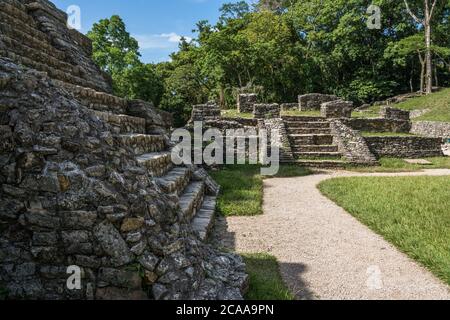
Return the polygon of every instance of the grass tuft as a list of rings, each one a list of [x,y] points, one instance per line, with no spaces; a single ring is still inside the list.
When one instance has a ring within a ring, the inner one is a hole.
[[[250,277],[250,283],[249,290],[245,297],[248,300],[294,300],[294,296],[290,292],[283,282],[279,269],[279,265],[275,257],[267,254],[242,254],[246,264],[247,272]]]
[[[450,169],[450,157],[434,157],[430,158],[423,158],[433,163],[430,165],[426,165],[410,164],[406,162],[402,159],[396,158],[380,158],[380,166],[359,167],[355,167],[349,166],[347,169],[351,171],[362,172],[401,172],[411,172],[418,171],[426,169]]]
[[[262,214],[263,190],[263,179],[273,177],[264,177],[260,175],[261,165],[233,165],[229,166],[225,166],[218,171],[213,171],[209,173],[213,178],[221,187],[221,193],[218,199],[217,208],[219,213],[225,216],[252,216]],[[304,176],[312,173],[311,171],[302,167],[295,165],[281,165],[279,172],[275,177],[287,177]]]

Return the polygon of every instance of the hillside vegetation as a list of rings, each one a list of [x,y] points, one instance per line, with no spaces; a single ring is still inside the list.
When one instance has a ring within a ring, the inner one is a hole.
[[[414,121],[435,121],[450,122],[450,88],[448,88],[438,92],[425,96],[413,98],[407,101],[397,104],[395,107],[405,110],[411,111],[416,110],[422,110],[429,109],[430,111],[419,117],[414,119]]]

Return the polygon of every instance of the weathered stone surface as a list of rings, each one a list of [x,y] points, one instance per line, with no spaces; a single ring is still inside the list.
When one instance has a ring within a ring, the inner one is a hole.
[[[406,120],[398,120],[379,118],[368,119],[362,118],[352,118],[350,119],[343,119],[342,122],[350,127],[355,130],[365,131],[372,132],[384,132],[405,133],[409,133],[411,129],[411,122]]]
[[[389,107],[386,107],[381,109],[381,117],[386,119],[395,120],[400,120],[409,121],[410,119],[410,112],[408,111],[393,108]]]
[[[46,0],[26,1],[2,0],[0,4],[2,20],[2,42],[0,47],[0,130],[3,140],[0,144],[0,223],[2,230],[0,234],[0,276],[2,284],[8,291],[8,298],[53,299],[130,299],[151,298],[174,299],[216,299],[222,297],[242,298],[241,283],[245,281],[245,271],[237,261],[229,265],[227,273],[214,269],[216,258],[224,254],[200,242],[181,213],[178,197],[158,187],[150,171],[136,160],[139,154],[153,152],[169,152],[168,136],[171,125],[171,116],[154,108],[151,103],[140,101],[129,101],[111,95],[109,82],[88,57],[91,50],[88,39],[74,31],[67,30],[65,23],[66,16]],[[82,268],[82,290],[74,292],[66,289],[67,266],[76,265]],[[137,264],[143,265],[145,282],[154,288],[148,297],[142,290]],[[176,186],[181,192],[190,183],[191,175],[189,170]],[[213,278],[215,285],[209,292],[203,284]],[[168,263],[159,264],[163,257]],[[35,69],[28,69],[19,65],[25,65]],[[11,39],[4,43],[3,38]]]
[[[332,101],[324,103],[321,106],[321,113],[323,117],[328,118],[334,119],[337,118],[351,118],[351,116],[353,109],[353,102],[340,100],[335,100],[337,101]]]
[[[376,159],[365,140],[358,131],[356,131],[347,126],[340,120],[333,120],[330,122],[334,140],[333,138],[334,142],[338,145],[339,149],[344,155],[347,159],[357,163],[372,164],[376,164]]]
[[[254,107],[253,114],[255,119],[267,119],[280,118],[281,111],[280,106],[279,104],[255,104]]]
[[[299,97],[299,106],[301,111],[316,110],[320,110],[322,104],[327,102],[339,100],[339,97],[333,95],[314,93],[309,93],[311,94],[301,95]]]
[[[132,259],[130,252],[126,243],[123,239],[120,234],[117,230],[111,223],[103,222],[94,228],[94,235],[97,239],[105,252],[107,254],[112,258],[114,265],[121,266],[130,263]]]
[[[215,104],[214,102],[210,102],[210,103],[199,105],[194,105],[193,107],[192,114],[190,122],[200,121],[215,120],[220,119],[221,117],[221,112],[220,107]]]
[[[241,113],[252,113],[254,110],[254,106],[257,102],[257,95],[255,94],[239,94],[237,99],[238,107],[238,112]]]
[[[443,156],[442,145],[442,139],[438,138],[412,137],[366,137],[365,139],[371,151],[379,157],[380,157],[409,158],[434,157]]]
[[[442,122],[422,121],[414,122],[412,124],[411,132],[417,134],[428,137],[450,139],[450,124]]]

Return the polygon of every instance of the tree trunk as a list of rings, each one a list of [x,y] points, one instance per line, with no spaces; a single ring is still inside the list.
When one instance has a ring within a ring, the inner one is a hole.
[[[425,69],[425,61],[421,54],[420,55],[420,51],[418,54],[421,66],[420,81],[420,93],[423,94],[425,89],[424,87]]]
[[[434,66],[434,70],[435,84],[436,87],[439,87],[439,84],[438,75],[436,63]]]
[[[426,93],[428,94],[432,93],[432,73],[433,75],[432,67],[432,63],[431,40],[431,20],[429,4],[429,0],[424,0],[425,2],[425,13],[424,26],[425,30],[426,52]]]

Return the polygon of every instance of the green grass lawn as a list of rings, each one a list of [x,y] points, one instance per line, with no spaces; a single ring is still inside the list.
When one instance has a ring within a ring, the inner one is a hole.
[[[283,282],[279,270],[279,266],[275,257],[267,254],[243,254],[250,280],[249,290],[245,297],[246,300],[294,300],[294,296],[289,291]]]
[[[404,102],[392,105],[393,108],[396,108],[409,111],[418,110],[430,109],[429,112],[417,118],[413,119],[413,121],[431,121],[450,122],[450,88],[447,88],[429,95],[426,95],[419,97],[412,98]],[[358,118],[376,118],[380,117],[381,106],[373,106],[362,112],[353,112],[352,116]]]
[[[414,119],[414,121],[435,121],[450,122],[450,88],[447,88],[433,94],[419,97],[413,98],[401,103],[395,105],[394,107],[397,108],[410,111],[417,110],[430,109],[430,111],[424,115],[418,118]]]
[[[420,262],[441,279],[450,285],[450,187],[450,177],[353,177],[351,178],[338,178],[322,182],[319,186],[321,192],[346,210],[358,219],[412,258]]]
[[[260,175],[260,165],[233,165],[231,166],[225,166],[219,170],[210,172],[211,176],[221,185],[221,193],[218,199],[218,212],[225,216],[250,216],[262,214],[263,188],[263,179],[271,177],[264,177]],[[281,165],[279,172],[275,177],[292,177],[309,175],[311,171],[302,167],[294,165]]]
[[[433,163],[430,165],[422,165],[412,164],[406,163],[403,159],[393,158],[381,158],[379,161],[381,166],[357,167],[351,167],[345,168],[351,171],[364,172],[408,172],[419,171],[425,169],[450,169],[450,157],[434,157],[430,158],[423,158]]]

